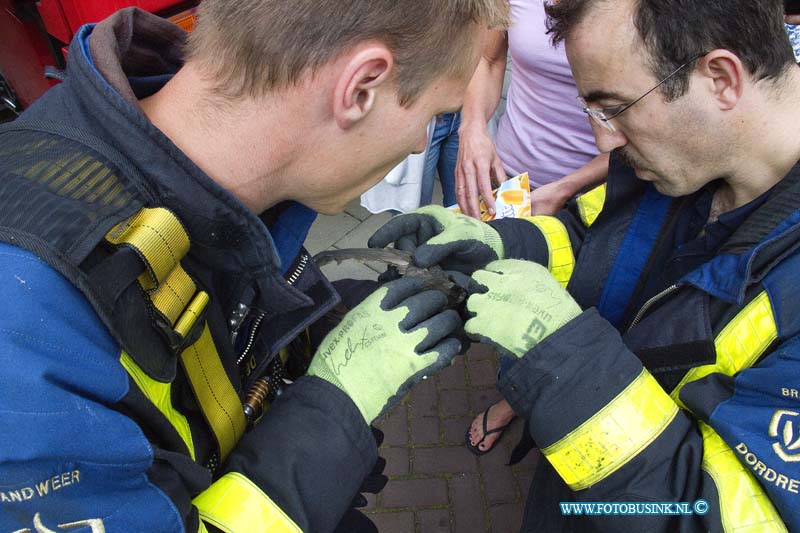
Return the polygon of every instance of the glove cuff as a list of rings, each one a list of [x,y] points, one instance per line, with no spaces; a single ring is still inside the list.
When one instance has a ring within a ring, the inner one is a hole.
[[[368,416],[363,407],[344,386],[341,382],[328,367],[327,365],[312,365],[306,375],[315,376],[328,382],[340,389],[343,392],[353,401],[367,424],[371,424],[372,420]]]
[[[491,226],[489,224],[483,223],[483,242],[489,246],[497,255],[497,259],[505,259],[505,247],[500,233]]]

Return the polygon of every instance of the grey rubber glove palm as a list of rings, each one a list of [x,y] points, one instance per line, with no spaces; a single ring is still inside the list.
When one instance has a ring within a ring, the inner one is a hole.
[[[462,324],[457,312],[446,309],[447,298],[441,291],[424,289],[422,280],[415,278],[403,278],[387,284],[376,291],[348,313],[339,325],[325,337],[310,365],[308,374],[327,380],[348,394],[363,415],[366,422],[370,423],[405,395],[413,385],[449,365],[460,349],[460,341],[450,337]]]
[[[470,337],[495,346],[505,355],[522,357],[542,340],[581,313],[581,309],[569,294],[553,277],[546,268],[538,264],[519,260],[504,260],[491,263],[483,270],[476,271],[472,277],[474,284],[471,290],[478,289],[467,300],[467,311],[474,316],[465,323],[465,330]]]
[[[414,261],[419,266],[425,268],[439,264],[443,269],[457,271],[469,274],[495,260],[504,258],[504,248],[500,236],[492,227],[485,223],[439,206],[426,206],[413,212],[393,218],[382,227],[369,239],[368,246],[372,248],[382,248],[391,243],[395,243],[395,248],[414,253]]]

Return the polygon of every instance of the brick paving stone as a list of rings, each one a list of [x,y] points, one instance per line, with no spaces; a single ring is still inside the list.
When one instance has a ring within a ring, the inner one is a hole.
[[[402,512],[382,513],[368,514],[369,518],[374,522],[377,528],[380,533],[412,533],[415,531],[414,522],[414,516],[413,512],[407,511]]]
[[[444,390],[440,392],[440,408],[442,415],[447,416],[465,415],[470,413],[470,409],[467,391],[463,390]]]
[[[413,450],[413,467],[415,473],[452,473],[475,472],[477,469],[476,457],[463,446],[453,446],[449,447],[417,448]]]
[[[465,441],[465,436],[472,422],[473,418],[472,416],[459,416],[461,417],[443,419],[442,423],[444,432],[444,444],[463,444]]]
[[[304,245],[309,252],[313,255],[321,251],[328,249],[345,235],[353,231],[361,222],[358,218],[352,216],[346,213],[329,216],[323,215],[318,216],[309,231],[309,233]]]
[[[520,492],[521,501],[526,501],[527,499],[533,478],[533,472],[520,472],[515,474]]]
[[[485,531],[486,517],[484,510],[484,502],[481,492],[478,475],[473,474],[462,474],[450,478],[448,482],[450,489],[450,499],[454,514],[454,533],[473,533]]]
[[[376,421],[375,425],[384,432],[385,437],[383,446],[407,446],[408,442],[408,407],[402,404],[398,404],[383,417]]]
[[[479,360],[477,361],[470,361],[467,365],[469,373],[470,382],[473,387],[494,387],[497,381],[497,371],[492,361],[488,360]]]
[[[499,401],[504,398],[497,389],[492,386],[491,388],[474,388],[470,390],[470,395],[472,400],[471,404],[474,410],[476,415],[482,412]]]
[[[385,459],[387,463],[383,473],[387,476],[403,476],[408,475],[410,470],[409,461],[409,450],[405,447],[385,447],[380,450],[379,455]]]
[[[490,507],[490,516],[492,529],[492,533],[516,533],[521,529],[524,507],[524,503],[516,503],[512,504],[504,504]]]
[[[484,344],[474,343],[470,348],[467,353],[467,358],[472,361],[484,359],[497,359],[497,354],[494,348],[488,345]]]
[[[423,445],[431,445],[440,443],[439,435],[440,421],[437,417],[426,416],[424,417],[413,417],[410,422],[412,441],[414,446]]]
[[[437,383],[441,389],[462,389],[467,387],[466,381],[465,368],[463,358],[460,357],[455,359],[453,364],[438,374],[436,378]]]
[[[445,510],[428,510],[418,512],[417,515],[420,533],[451,533],[449,513]]]
[[[516,501],[518,497],[517,482],[510,467],[506,465],[509,458],[507,449],[503,447],[496,447],[491,452],[479,458],[481,469],[483,473],[483,478],[486,497],[490,503],[503,503]]]
[[[381,503],[384,508],[430,507],[447,505],[448,501],[447,481],[442,478],[427,478],[425,479],[397,480],[391,480],[381,493]]]
[[[409,402],[413,416],[438,416],[438,395],[435,380],[426,380],[414,387],[409,396]]]

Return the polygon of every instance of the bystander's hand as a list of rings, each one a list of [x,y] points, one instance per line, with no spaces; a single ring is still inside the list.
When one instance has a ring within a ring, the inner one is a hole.
[[[447,298],[441,291],[425,290],[423,280],[416,278],[403,278],[384,285],[348,313],[339,325],[325,337],[311,363],[307,375],[320,377],[335,385],[351,397],[368,424],[385,412],[405,395],[414,384],[448,366],[460,350],[460,342],[452,336],[461,326],[462,322],[457,312],[446,308]]]
[[[565,191],[562,180],[558,180],[554,182],[549,183],[531,191],[531,215],[553,215],[564,207],[567,202],[572,196],[569,191]]]
[[[485,124],[479,124],[471,125],[462,123],[459,133],[459,146],[455,173],[456,179],[456,193],[458,204],[464,214],[479,219],[480,215],[479,197],[483,198],[490,215],[495,213],[495,204],[493,194],[493,181],[498,184],[506,181],[506,176],[502,162],[497,154],[494,143],[489,134]]]

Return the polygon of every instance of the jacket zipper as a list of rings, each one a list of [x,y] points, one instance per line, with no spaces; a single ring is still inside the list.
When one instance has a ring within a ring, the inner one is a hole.
[[[261,324],[266,314],[264,311],[259,311],[254,317],[247,344],[237,359],[237,365],[241,365],[250,351],[253,345]],[[299,260],[297,265],[290,275],[286,279],[287,283],[294,285],[300,277],[307,265],[310,257],[305,251],[301,251]],[[232,334],[234,341],[238,331],[238,326]],[[244,315],[239,321],[239,325],[244,322]],[[248,311],[244,311],[246,316]]]
[[[659,293],[647,300],[639,310],[627,330],[628,332],[638,324],[653,304],[664,297],[672,293],[680,287],[677,283],[668,287]]]

